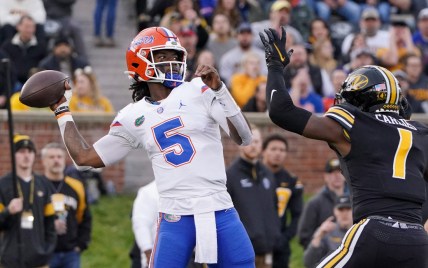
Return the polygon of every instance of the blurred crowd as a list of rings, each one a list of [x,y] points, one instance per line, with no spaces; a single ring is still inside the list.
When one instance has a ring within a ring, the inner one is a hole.
[[[404,0],[273,0],[203,0],[197,1],[187,0],[163,1],[137,0],[138,30],[151,26],[160,25],[171,29],[177,33],[183,45],[189,53],[187,79],[191,79],[198,62],[215,64],[238,104],[244,111],[255,112],[266,112],[265,100],[266,70],[263,47],[258,36],[265,28],[278,29],[283,26],[287,29],[287,47],[295,50],[290,64],[285,72],[287,86],[295,103],[313,112],[321,113],[325,111],[333,104],[335,96],[347,75],[358,67],[369,64],[376,64],[386,67],[399,77],[403,92],[410,100],[414,113],[427,113],[428,68],[424,67],[428,60],[428,1]]]
[[[283,26],[287,29],[287,46],[294,49],[293,57],[284,74],[291,95],[296,104],[313,112],[322,113],[330,107],[347,74],[359,67],[368,64],[378,64],[391,70],[400,80],[401,87],[411,104],[414,113],[426,113],[428,109],[428,68],[424,67],[428,61],[428,1],[405,0],[253,0],[133,0],[132,12],[136,14],[136,31],[152,26],[164,26],[176,33],[188,53],[186,79],[191,80],[199,62],[216,66],[239,106],[246,112],[266,112],[265,91],[267,70],[264,59],[264,50],[257,34],[267,28],[278,29]],[[42,0],[0,0],[0,57],[9,57],[12,63],[12,83],[14,92],[19,92],[28,77],[38,71],[48,69],[58,70],[69,74],[75,86],[75,100],[74,111],[113,111],[110,101],[103,96],[91,68],[81,30],[71,12],[76,1]],[[97,0],[93,15],[94,30],[91,48],[100,46],[111,47],[115,45],[114,34],[117,0]],[[14,110],[30,110],[18,101],[18,94],[10,100]],[[0,83],[0,108],[5,107],[6,100],[4,83]]]
[[[331,106],[347,75],[358,67],[369,64],[384,66],[393,72],[410,104],[414,113],[428,113],[428,1],[416,0],[209,0],[135,0],[136,32],[150,26],[164,26],[175,32],[188,53],[186,79],[191,80],[199,63],[215,65],[239,106],[246,112],[267,112],[265,96],[267,75],[263,46],[257,34],[265,29],[285,27],[287,31],[287,47],[294,50],[291,62],[284,71],[286,85],[295,104],[312,112],[323,113]],[[296,176],[283,168],[290,145],[284,137],[275,135],[264,138],[254,126],[252,145],[242,148],[237,159],[228,169],[228,190],[248,232],[256,253],[257,267],[287,267],[290,255],[289,241],[296,235],[305,249],[304,262],[307,267],[314,267],[320,259],[337,246],[352,221],[351,208],[346,186],[337,159],[328,159],[323,175],[325,186],[304,207],[303,202],[303,187]],[[9,58],[12,66],[12,98],[7,100],[4,72],[0,73],[0,110],[9,100],[13,110],[32,110],[19,101],[19,92],[25,82],[32,74],[44,70],[57,70],[68,74],[73,83],[73,97],[70,103],[70,111],[115,112],[111,103],[104,95],[88,58],[87,50],[96,47],[115,47],[114,32],[117,0],[97,0],[93,14],[94,30],[91,48],[84,43],[80,27],[73,17],[72,10],[77,0],[0,0],[0,58]],[[155,203],[146,214],[154,216],[146,220],[146,233],[139,231],[144,222],[137,222],[142,216],[133,211],[134,231],[136,236],[135,265],[146,265],[154,241],[143,241],[144,237],[154,233]],[[88,189],[87,203],[95,202],[104,191],[99,173],[80,173],[71,167],[59,176],[64,179],[66,175],[80,179]],[[5,208],[11,203],[10,198],[0,201]],[[35,149],[25,145],[28,154],[35,154]],[[58,234],[60,227],[50,226]],[[53,183],[56,190],[59,184]]]
[[[27,79],[36,72],[47,70],[53,70],[60,71],[68,75],[74,87],[74,93],[72,111],[90,111],[113,112],[113,107],[109,100],[104,97],[98,85],[97,79],[90,65],[86,46],[83,40],[83,35],[80,27],[73,17],[72,11],[76,1],[42,0],[0,0],[0,58],[9,58],[11,63],[11,95],[10,103],[13,111],[35,109],[22,104],[19,100],[19,93]],[[115,43],[113,39],[116,7],[116,0],[98,0],[94,12],[94,46],[114,47]],[[0,76],[0,109],[6,107],[7,100],[6,95],[6,75],[3,69]],[[107,21],[105,38],[102,37],[103,15],[105,8],[107,12]]]

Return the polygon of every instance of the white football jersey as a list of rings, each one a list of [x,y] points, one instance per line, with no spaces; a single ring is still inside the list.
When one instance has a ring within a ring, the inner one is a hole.
[[[152,103],[144,99],[130,104],[121,110],[113,121],[109,134],[123,137],[130,143],[133,148],[144,148],[151,160],[156,182],[160,197],[159,208],[161,212],[180,215],[188,215],[230,208],[233,204],[226,188],[226,176],[219,124],[225,125],[226,118],[212,90],[207,87],[199,77],[174,88],[167,98],[157,103]],[[218,110],[222,112],[219,120]]]

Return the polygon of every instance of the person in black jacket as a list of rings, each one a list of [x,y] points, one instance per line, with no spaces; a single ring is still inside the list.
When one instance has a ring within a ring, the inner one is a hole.
[[[272,256],[274,248],[280,236],[280,227],[277,209],[276,183],[273,174],[263,164],[259,159],[262,147],[262,140],[260,131],[252,126],[253,137],[250,145],[240,148],[240,157],[233,162],[231,166],[227,169],[227,189],[230,194],[235,207],[244,225],[252,243],[256,256],[256,267],[260,267],[267,268],[272,267]]]
[[[13,38],[6,41],[2,44],[2,49],[9,57],[13,64],[17,77],[18,82],[24,84],[28,78],[31,69],[37,67],[39,63],[47,54],[47,46],[45,41],[36,37],[36,23],[29,15],[23,15],[16,26],[17,32]]]
[[[290,240],[296,235],[298,223],[303,207],[303,186],[295,175],[290,173],[283,167],[286,159],[289,146],[286,138],[278,134],[272,134],[265,139],[263,143],[263,164],[268,167],[275,177],[277,185],[276,191],[278,199],[278,212],[281,223],[281,238],[274,252],[273,265],[274,268],[288,268],[289,260],[291,254],[290,247]]]
[[[50,143],[45,145],[41,152],[44,169],[44,176],[50,181],[53,193],[52,196],[52,202],[56,213],[55,226],[56,232],[58,236],[58,240],[53,257],[50,262],[50,267],[55,268],[66,267],[71,268],[80,267],[80,255],[83,250],[87,249],[90,241],[91,229],[91,214],[87,204],[84,185],[81,181],[64,175],[65,161],[66,153],[63,147],[57,143]]]
[[[345,179],[342,173],[339,159],[333,158],[326,161],[325,171],[323,174],[325,185],[321,190],[306,203],[298,224],[298,231],[297,235],[299,239],[299,243],[306,249],[309,244],[316,229],[329,217],[333,215],[334,204],[337,197],[342,196],[345,192],[346,185],[345,184]]]
[[[39,64],[38,68],[41,70],[53,70],[60,71],[66,74],[74,81],[74,74],[76,69],[82,69],[89,65],[88,61],[84,58],[78,55],[74,52],[73,44],[71,39],[64,35],[60,35],[54,40],[53,45],[52,52],[42,60]]]
[[[0,256],[1,262],[0,267],[42,267],[47,266],[50,257],[55,247],[56,239],[54,220],[54,210],[50,199],[51,193],[51,188],[48,181],[42,176],[33,173],[33,168],[36,152],[35,146],[29,136],[16,134],[14,138],[16,166],[17,182],[16,188],[18,197],[14,196],[14,182],[11,172],[0,179],[0,231],[3,235],[0,245]]]

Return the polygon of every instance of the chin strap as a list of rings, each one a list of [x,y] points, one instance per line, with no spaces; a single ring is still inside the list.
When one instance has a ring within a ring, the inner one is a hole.
[[[162,84],[166,87],[170,89],[172,89],[179,86],[183,83],[183,77],[181,74],[177,74],[173,73],[171,77],[171,73],[167,73],[165,76],[165,79],[171,79],[169,80],[164,80]],[[171,80],[177,80],[175,81],[169,81]]]

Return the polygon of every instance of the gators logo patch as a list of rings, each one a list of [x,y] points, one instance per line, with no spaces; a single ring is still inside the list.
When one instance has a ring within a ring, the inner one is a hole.
[[[176,222],[180,221],[181,217],[180,215],[164,214],[164,219],[168,222]]]
[[[138,127],[142,125],[145,120],[145,116],[143,114],[142,116],[137,118],[134,123],[136,127]]]

